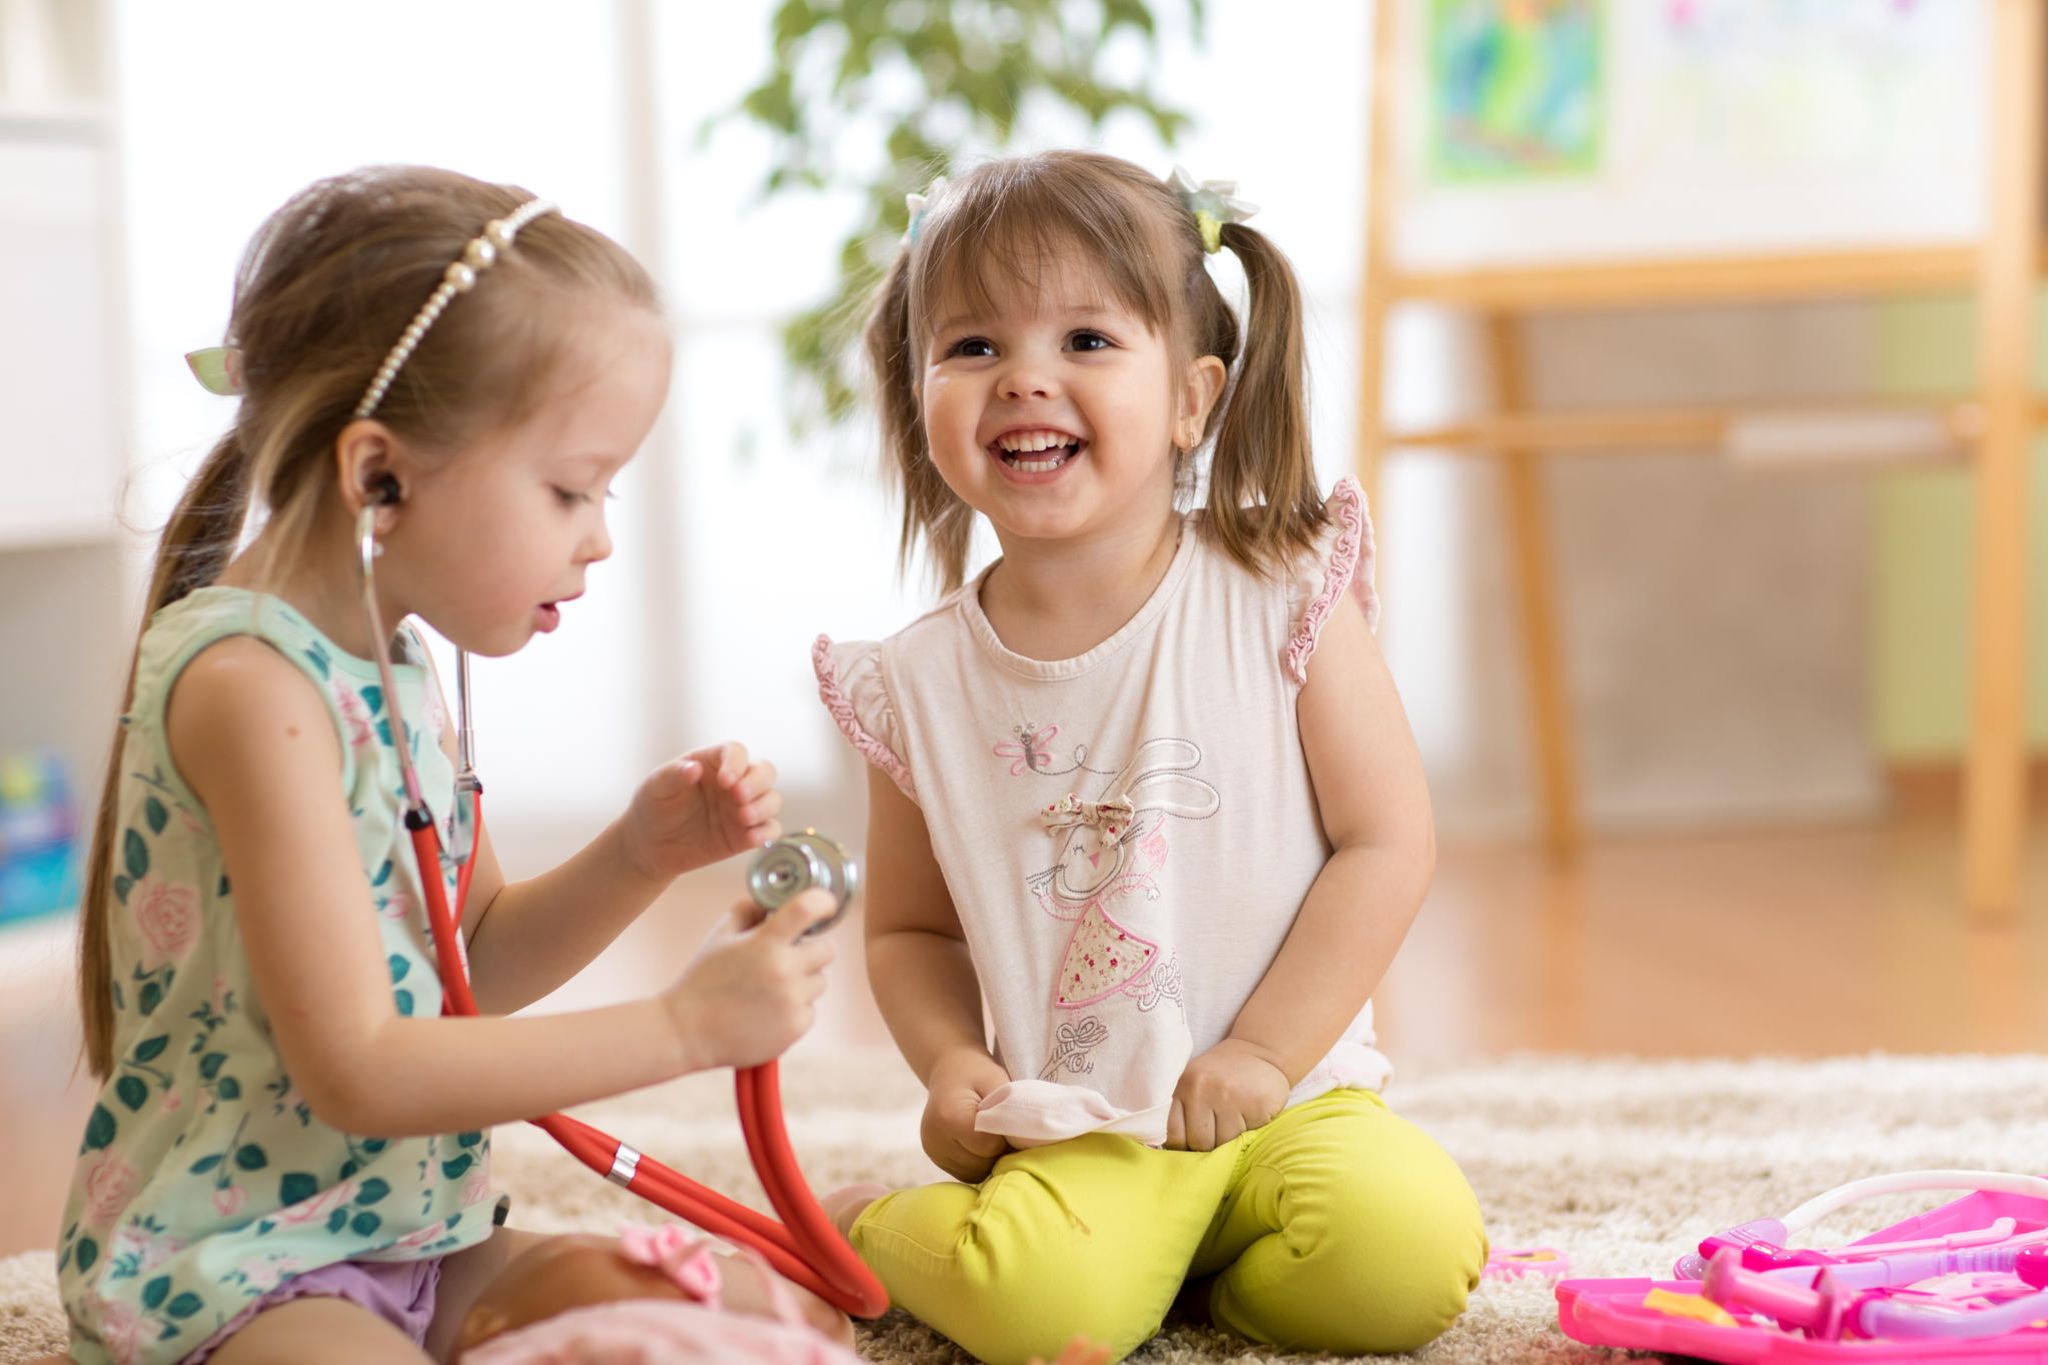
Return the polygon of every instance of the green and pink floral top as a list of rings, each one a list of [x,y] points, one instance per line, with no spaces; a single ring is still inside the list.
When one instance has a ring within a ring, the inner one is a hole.
[[[227,636],[256,635],[299,668],[325,699],[342,746],[338,796],[347,803],[370,892],[361,912],[376,919],[399,1012],[434,1016],[443,1003],[411,846],[401,822],[401,782],[393,742],[408,744],[436,818],[450,820],[454,771],[439,742],[447,720],[417,635],[400,632],[402,715],[422,725],[396,728],[373,662],[344,653],[280,598],[217,586],[198,590],[155,615],[141,641],[131,708],[123,721],[111,930],[115,1063],[87,1119],[57,1252],[74,1361],[150,1365],[183,1357],[252,1302],[291,1277],[342,1260],[406,1260],[435,1256],[485,1240],[493,1225],[486,1133],[393,1139],[355,1137],[323,1123],[304,1103],[278,1052],[239,937],[232,889],[207,812],[173,767],[165,736],[165,709],[174,681],[198,653]],[[441,869],[452,891],[453,863]]]

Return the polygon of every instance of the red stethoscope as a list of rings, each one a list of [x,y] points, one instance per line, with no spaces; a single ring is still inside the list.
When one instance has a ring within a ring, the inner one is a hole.
[[[826,1216],[804,1180],[789,1144],[782,1113],[777,1062],[772,1061],[735,1072],[739,1117],[751,1161],[780,1223],[712,1190],[587,1124],[557,1112],[530,1120],[590,1169],[713,1235],[757,1250],[780,1275],[856,1317],[875,1318],[888,1309],[888,1294]],[[405,791],[404,821],[413,843],[444,995],[443,1013],[474,1016],[478,1011],[471,992],[458,928],[481,840],[481,786],[474,771],[467,651],[458,651],[458,807],[467,799],[470,813],[470,851],[458,868],[455,909],[451,912],[441,874],[443,843],[424,796],[401,725],[393,737]],[[813,884],[837,893],[842,915],[856,883],[855,865],[831,842],[808,831],[770,846],[756,862],[749,879],[756,900],[768,909]],[[364,602],[386,701],[396,715],[400,700],[374,589],[375,508],[365,506],[358,525]]]

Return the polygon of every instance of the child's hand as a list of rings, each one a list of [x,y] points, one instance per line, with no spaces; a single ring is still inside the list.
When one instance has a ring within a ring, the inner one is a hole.
[[[828,937],[803,938],[804,931],[834,914],[838,906],[832,894],[815,888],[797,895],[765,918],[751,899],[736,902],[725,921],[707,938],[680,980],[661,996],[682,1046],[689,1071],[721,1066],[744,1067],[760,1064],[780,1055],[810,1028],[815,1016],[815,1002],[825,989],[824,969],[834,957]]]
[[[972,1184],[981,1181],[1010,1146],[1000,1135],[977,1132],[974,1121],[984,1098],[1011,1078],[986,1052],[978,1048],[962,1048],[943,1055],[932,1068],[921,1130],[923,1149],[940,1168],[955,1179]]]
[[[1292,1088],[1284,1072],[1263,1051],[1237,1039],[1227,1038],[1191,1061],[1177,1085],[1170,1113],[1165,1147],[1205,1152],[1228,1143],[1242,1133],[1263,1126],[1281,1111]]]
[[[772,763],[751,762],[744,746],[733,743],[695,752],[661,766],[638,787],[622,823],[625,853],[632,868],[645,877],[661,881],[779,838],[781,830],[775,820],[782,803]]]

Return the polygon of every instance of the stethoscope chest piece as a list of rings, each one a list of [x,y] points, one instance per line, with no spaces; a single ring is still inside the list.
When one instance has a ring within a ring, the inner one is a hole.
[[[859,863],[845,847],[811,828],[773,841],[756,856],[748,871],[748,890],[753,900],[769,913],[804,891],[817,886],[832,894],[838,907],[835,913],[806,932],[814,934],[830,929],[843,917],[859,886]]]

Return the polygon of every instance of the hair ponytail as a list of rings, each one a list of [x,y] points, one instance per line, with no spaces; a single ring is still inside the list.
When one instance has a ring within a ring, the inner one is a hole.
[[[214,446],[179,502],[160,539],[143,612],[143,630],[157,612],[217,579],[236,549],[248,511],[250,460],[233,429]],[[113,893],[113,856],[125,731],[117,727],[107,764],[87,867],[87,879],[80,915],[78,978],[86,1063],[93,1078],[104,1079],[111,1072],[113,1020],[110,918]],[[123,694],[123,713],[132,705],[140,643],[139,637]]]
[[[1208,522],[1219,543],[1240,563],[1269,572],[1311,548],[1326,516],[1313,460],[1301,295],[1287,257],[1262,234],[1240,224],[1224,224],[1220,240],[1239,257],[1247,282],[1248,306],[1243,328],[1243,351],[1236,376],[1222,405],[1209,472]]]

